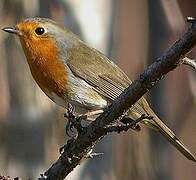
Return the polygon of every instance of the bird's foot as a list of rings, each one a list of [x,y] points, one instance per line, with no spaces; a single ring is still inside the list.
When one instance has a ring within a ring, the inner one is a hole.
[[[82,115],[82,116],[86,117],[86,120],[89,121],[93,121],[94,120],[96,116],[101,115],[99,114],[103,113],[103,110],[101,109],[97,110],[93,110],[89,111]]]
[[[83,127],[81,122],[83,121],[81,120],[86,120],[87,116],[86,118],[86,115],[82,115],[78,117],[76,117],[76,115],[74,113],[74,108],[69,102],[67,111],[64,115],[64,118],[65,116],[68,120],[67,124],[66,125],[66,133],[68,136],[73,138],[76,137],[77,134],[82,132],[83,131],[85,127]],[[74,133],[74,129],[73,129],[74,127],[77,131],[77,133]],[[71,132],[72,134],[69,133]]]

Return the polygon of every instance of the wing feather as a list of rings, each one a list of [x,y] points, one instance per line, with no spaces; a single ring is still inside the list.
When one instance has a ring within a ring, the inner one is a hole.
[[[122,93],[123,90],[127,87],[128,87],[131,82],[125,73],[117,66],[106,57],[102,54],[96,50],[85,45],[86,44],[81,44],[79,47],[75,48],[70,48],[67,54],[67,58],[66,63],[67,61],[68,66],[74,74],[74,75],[78,76],[84,80],[98,91],[101,95],[105,96],[111,100],[113,100]]]

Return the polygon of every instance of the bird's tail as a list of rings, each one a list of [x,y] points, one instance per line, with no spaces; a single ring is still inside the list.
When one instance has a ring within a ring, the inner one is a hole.
[[[153,110],[149,108],[145,108],[145,111],[149,114],[147,115],[153,116],[153,120],[144,120],[143,122],[147,125],[151,127],[159,132],[172,144],[187,158],[192,161],[196,162],[196,158],[195,157],[191,152],[176,136],[173,131],[162,122],[156,115],[153,111]]]

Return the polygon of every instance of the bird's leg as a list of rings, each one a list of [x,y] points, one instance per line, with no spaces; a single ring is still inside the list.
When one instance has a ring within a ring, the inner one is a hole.
[[[68,136],[73,138],[74,137],[70,135],[69,132],[69,131],[73,132],[73,126],[77,131],[77,133],[81,133],[82,132],[84,128],[82,127],[81,122],[84,118],[85,120],[85,118],[81,116],[77,117],[75,116],[74,112],[74,108],[69,102],[68,105],[67,111],[64,115],[64,118],[65,116],[68,120],[67,124],[66,125],[66,133]]]
[[[74,110],[73,106],[70,104],[68,104],[67,112],[64,114],[65,115],[63,116],[67,118],[66,128],[65,126],[66,134],[70,137],[74,137],[70,135],[69,132],[69,131],[73,132],[72,127],[73,129],[73,125],[72,122],[74,118],[75,120]]]
[[[98,109],[100,110],[96,110],[85,112],[87,113],[80,115],[82,116],[87,119],[84,120],[90,121],[94,120],[93,116],[99,115],[104,112],[102,111],[104,110]]]
[[[73,138],[75,135],[74,136],[69,134],[70,130],[73,134],[73,126],[77,131],[77,133],[81,133],[84,129],[86,127],[83,127],[81,123],[84,119],[86,121],[90,121],[94,120],[93,116],[98,115],[104,112],[102,111],[104,110],[97,110],[89,111],[84,114],[80,115],[77,118],[76,115],[74,113],[74,108],[69,102],[68,104],[67,111],[64,115],[68,120],[67,124],[66,125],[66,133],[68,136]]]

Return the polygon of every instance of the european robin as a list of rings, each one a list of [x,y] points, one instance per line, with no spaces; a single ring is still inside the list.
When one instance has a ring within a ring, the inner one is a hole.
[[[131,81],[125,73],[120,68],[101,53],[95,49],[90,47],[69,30],[66,28],[59,25],[55,22],[49,19],[41,18],[29,18],[19,23],[14,27],[9,27],[3,28],[4,31],[18,35],[28,62],[32,75],[35,80],[44,93],[53,101],[57,104],[66,108],[68,103],[70,103],[76,107],[76,111],[81,112],[88,112],[92,115],[101,113],[105,107],[106,107],[130,85]],[[143,96],[129,111],[127,116],[134,120],[139,118],[144,114],[154,117],[154,121],[145,118],[142,122],[153,129],[160,133],[183,154],[189,159],[193,161],[196,161],[194,156],[176,136],[156,115],[150,107]]]

